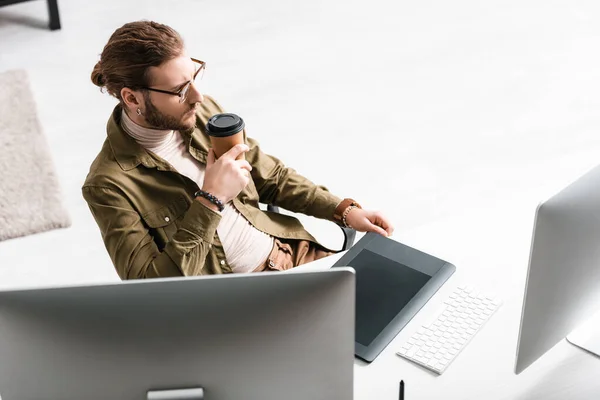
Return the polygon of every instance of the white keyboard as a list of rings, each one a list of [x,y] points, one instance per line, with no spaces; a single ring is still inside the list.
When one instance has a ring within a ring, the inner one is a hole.
[[[400,349],[397,354],[441,375],[451,363],[489,319],[502,303],[499,299],[480,293],[471,287],[461,286],[454,291],[444,303],[444,308],[438,314],[431,324],[422,326]]]

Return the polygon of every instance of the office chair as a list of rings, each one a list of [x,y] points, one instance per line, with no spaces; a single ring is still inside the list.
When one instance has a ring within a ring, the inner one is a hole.
[[[353,245],[355,240],[356,235],[356,231],[352,228],[340,227],[342,229],[344,236],[344,241],[343,246],[341,251],[345,251],[350,249]],[[266,209],[271,212],[280,213],[279,207],[269,204]]]

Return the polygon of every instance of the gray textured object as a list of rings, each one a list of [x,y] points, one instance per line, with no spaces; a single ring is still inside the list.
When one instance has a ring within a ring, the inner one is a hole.
[[[0,241],[70,226],[71,221],[62,201],[61,191],[48,145],[37,116],[36,105],[32,94],[28,77],[24,70],[12,70],[0,73]]]

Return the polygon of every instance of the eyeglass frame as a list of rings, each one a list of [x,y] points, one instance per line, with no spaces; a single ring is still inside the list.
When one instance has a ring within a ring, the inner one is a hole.
[[[187,82],[176,92],[159,89],[147,87],[143,87],[139,89],[162,93],[172,95],[178,96],[180,98],[179,103],[183,103],[187,97],[187,93],[192,83],[194,83],[198,75],[201,71],[205,70],[206,66],[206,62],[190,57],[192,61],[201,65],[198,69],[194,74],[193,79]],[[185,90],[185,95],[183,94]]]

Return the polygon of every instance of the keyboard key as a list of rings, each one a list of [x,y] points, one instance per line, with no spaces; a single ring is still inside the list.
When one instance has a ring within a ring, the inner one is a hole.
[[[427,361],[426,359],[420,356],[416,355],[415,354],[414,359],[417,361],[421,363],[426,365]]]

